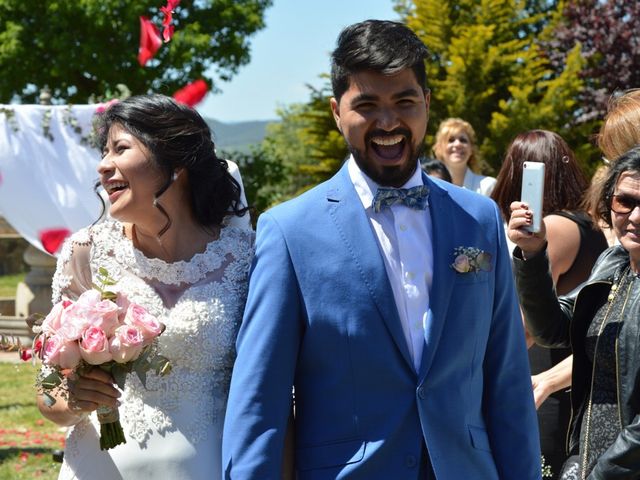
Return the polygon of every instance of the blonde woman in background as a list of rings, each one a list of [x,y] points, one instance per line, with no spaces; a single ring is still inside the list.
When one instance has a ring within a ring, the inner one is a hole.
[[[496,178],[476,174],[470,167],[477,168],[478,156],[475,131],[469,123],[459,118],[448,118],[441,123],[436,134],[433,152],[436,158],[445,164],[452,177],[452,183],[486,196],[490,196],[496,182]]]
[[[607,161],[613,162],[623,154],[636,145],[640,144],[640,88],[635,88],[627,91],[621,94],[616,94],[612,95],[605,120],[598,136],[598,145]]]

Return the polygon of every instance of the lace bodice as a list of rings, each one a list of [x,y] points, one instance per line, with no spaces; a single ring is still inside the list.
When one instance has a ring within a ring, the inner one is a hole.
[[[143,446],[150,435],[179,429],[193,443],[202,440],[208,427],[223,418],[229,382],[235,354],[234,347],[246,296],[248,274],[253,252],[253,233],[236,227],[224,227],[218,240],[210,242],[205,251],[197,254],[189,261],[170,263],[145,257],[123,233],[123,225],[111,220],[75,233],[63,246],[53,284],[53,302],[65,297],[73,299],[89,287],[99,268],[103,266],[118,283],[110,290],[125,292],[129,299],[144,306],[167,326],[158,340],[158,352],[169,358],[174,370],[164,378],[149,374],[146,390],[135,375],[128,376],[120,407],[121,420],[128,440],[133,439]]]

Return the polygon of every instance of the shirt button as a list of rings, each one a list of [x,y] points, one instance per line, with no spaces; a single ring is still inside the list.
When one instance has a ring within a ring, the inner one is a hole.
[[[406,278],[409,280],[413,280],[415,276],[413,272],[407,272],[406,274]]]
[[[417,391],[419,398],[424,399],[426,396],[425,388],[422,386],[420,386]]]
[[[404,224],[400,224],[399,229],[400,227],[400,230],[404,232],[405,231],[407,230],[407,226]]]
[[[407,455],[405,458],[405,463],[406,467],[410,468],[414,468],[417,464],[417,461],[415,456],[411,455]]]

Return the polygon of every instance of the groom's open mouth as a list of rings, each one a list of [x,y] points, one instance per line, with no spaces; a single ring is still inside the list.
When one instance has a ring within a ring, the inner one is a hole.
[[[368,136],[367,142],[370,149],[376,156],[381,163],[389,165],[399,163],[404,159],[406,150],[408,145],[408,135],[394,132],[381,134],[377,132]]]

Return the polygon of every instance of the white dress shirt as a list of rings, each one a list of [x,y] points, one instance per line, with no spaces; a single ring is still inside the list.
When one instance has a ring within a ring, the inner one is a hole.
[[[353,157],[348,160],[348,172],[375,234],[384,262],[404,334],[416,371],[418,371],[425,342],[424,336],[429,305],[429,291],[432,284],[433,268],[432,225],[428,210],[416,210],[402,204],[398,204],[383,208],[379,213],[374,212],[372,202],[379,186],[360,170]],[[422,170],[418,164],[413,176],[401,187],[406,188],[423,185]]]

